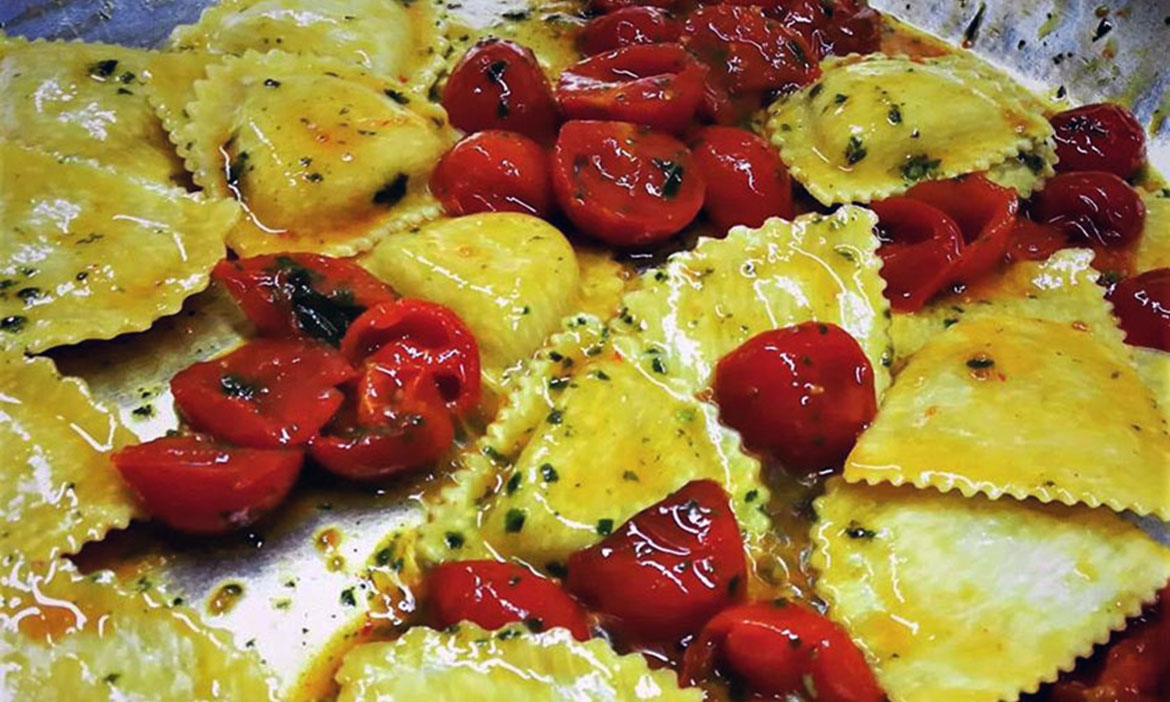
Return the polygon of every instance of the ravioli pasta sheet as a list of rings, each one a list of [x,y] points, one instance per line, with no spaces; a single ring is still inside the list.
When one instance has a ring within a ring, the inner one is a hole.
[[[527,700],[535,702],[623,702],[628,701],[701,702],[704,693],[697,689],[679,689],[674,673],[667,669],[651,670],[640,654],[617,655],[604,639],[596,638],[586,642],[575,641],[566,629],[555,629],[535,634],[516,624],[491,633],[467,622],[457,625],[457,630],[440,632],[416,626],[394,642],[368,644],[357,647],[347,655],[336,679],[341,684],[340,702],[356,702],[360,700],[458,702],[472,699],[488,702]]]
[[[1033,500],[994,500],[906,487],[850,485],[834,478],[816,505],[812,566],[820,573],[816,589],[829,605],[829,616],[843,625],[868,655],[880,683],[893,702],[1010,702],[1066,671],[1139,611],[1170,578],[1170,550],[1149,539],[1140,529],[1108,510],[1041,504]]]
[[[196,84],[197,99],[186,107],[191,121],[173,135],[194,174],[195,181],[214,197],[239,199],[248,213],[229,236],[229,246],[242,256],[285,251],[309,251],[344,257],[366,249],[391,232],[402,231],[439,215],[440,207],[427,191],[427,175],[447,145],[448,135],[437,112],[417,112],[394,99],[394,82],[326,59],[275,52],[263,55],[252,53],[207,67],[208,78]]]
[[[1041,179],[1053,174],[1052,130],[1037,99],[971,55],[964,53],[937,58],[917,59],[879,55],[845,57],[824,62],[821,80],[775,102],[765,127],[793,176],[823,203],[868,202],[902,192],[920,180],[947,178],[995,168],[998,179],[1027,192]]]
[[[64,162],[54,156],[0,141],[0,211],[5,214],[0,226],[0,347],[18,348],[33,352],[90,339],[108,339],[126,332],[144,330],[160,317],[178,312],[185,298],[207,287],[211,268],[224,256],[224,236],[240,215],[234,202],[210,202],[173,188],[130,179],[112,171],[84,163]]]
[[[1134,270],[1138,273],[1154,269],[1170,267],[1170,192],[1162,190],[1157,192],[1143,194],[1142,198],[1146,211],[1143,230],[1134,252]]]

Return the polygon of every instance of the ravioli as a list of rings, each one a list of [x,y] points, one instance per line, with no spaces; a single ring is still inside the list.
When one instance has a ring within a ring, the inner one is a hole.
[[[844,626],[869,657],[881,685],[893,702],[981,702],[1012,701],[1072,668],[1077,657],[1087,655],[1140,610],[1170,578],[1170,550],[1149,539],[1140,529],[1108,510],[962,496],[906,487],[851,485],[832,478],[825,495],[817,500],[812,565],[819,573],[817,591],[829,606],[829,616]]]
[[[440,214],[440,207],[427,190],[428,174],[449,140],[440,117],[417,112],[393,99],[393,82],[323,59],[273,52],[264,55],[250,54],[208,67],[208,78],[196,84],[197,99],[186,107],[191,120],[173,134],[198,182],[212,197],[239,199],[248,214],[228,237],[229,246],[242,256],[285,251],[308,251],[338,256],[352,255],[368,248],[391,232],[406,230]]]
[[[1170,193],[1166,189],[1155,192],[1143,194],[1142,199],[1146,210],[1143,231],[1134,251],[1134,270],[1138,273],[1154,269],[1170,267]]]
[[[821,80],[777,101],[771,108],[766,129],[793,176],[821,203],[868,202],[902,192],[918,181],[945,178],[996,168],[999,179],[1028,192],[1038,180],[1053,174],[1052,127],[1043,116],[1040,101],[968,53],[919,60],[881,55],[852,56],[824,61]],[[1030,179],[1016,165],[1022,165],[1033,175]]]
[[[153,53],[147,61],[152,78],[145,90],[148,101],[155,111],[168,135],[174,134],[179,127],[187,122],[186,106],[196,98],[195,84],[206,77],[207,66],[222,61],[222,56],[200,51]],[[184,153],[189,152],[190,146],[185,146]]]
[[[33,352],[90,339],[108,339],[125,332],[144,330],[160,317],[178,312],[185,298],[207,287],[212,266],[225,255],[223,238],[240,214],[232,202],[210,202],[173,188],[130,179],[106,169],[82,163],[64,162],[54,156],[0,141],[0,211],[5,212],[0,228],[0,347],[18,348]]]
[[[1170,353],[1154,349],[1134,346],[1133,351],[1138,373],[1153,393],[1159,405],[1168,424],[1170,424]]]
[[[1068,324],[1006,317],[961,321],[923,346],[899,374],[872,426],[862,434],[846,463],[844,475],[847,481],[887,482],[958,491],[968,497],[979,492],[996,499],[1005,494],[1021,499],[1032,497],[1044,502],[1081,503],[1170,519],[1170,443],[1164,418],[1124,349],[1115,349]]]

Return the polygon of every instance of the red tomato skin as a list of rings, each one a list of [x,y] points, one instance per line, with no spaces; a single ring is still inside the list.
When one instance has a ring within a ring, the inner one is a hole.
[[[564,124],[553,153],[552,170],[554,191],[558,206],[581,232],[616,247],[644,247],[659,243],[678,233],[692,221],[701,209],[705,184],[687,147],[672,137],[624,122],[572,121]],[[609,176],[616,175],[622,182],[617,182]]]
[[[1011,241],[1006,257],[1008,262],[1027,261],[1042,261],[1048,259],[1052,254],[1068,245],[1068,235],[1058,226],[1038,224],[1024,217],[1018,217],[1014,225],[1010,237]]]
[[[1170,352],[1170,268],[1161,268],[1148,271],[1117,283],[1109,293],[1109,298],[1112,303],[1128,344]]]
[[[957,224],[942,211],[923,202],[901,196],[871,203],[870,207],[879,217],[879,238],[882,242],[877,251],[883,262],[881,274],[887,285],[884,294],[895,311],[914,312],[922,308],[926,302],[945,287],[951,265],[959,259],[963,245],[962,235]]]
[[[816,690],[815,699],[821,702],[881,702],[885,698],[863,655],[841,627],[804,605],[780,601],[773,603],[752,603],[726,609],[710,621],[685,653],[680,678],[685,684],[694,685],[708,678],[716,667],[732,678],[740,681],[753,693],[777,697],[808,694],[809,687]]]
[[[660,502],[640,512],[598,544],[573,554],[568,561],[567,589],[625,635],[639,641],[672,642],[699,630],[712,615],[741,598],[745,588],[746,564],[739,528],[722,486],[710,480],[693,481]]]
[[[815,81],[821,73],[815,57],[803,38],[777,20],[767,16],[763,8],[756,6],[715,5],[701,8],[689,16],[683,26],[683,44],[711,67],[713,77],[723,83],[732,94],[738,94],[767,91],[790,91]]]
[[[849,0],[835,0],[831,2],[820,0],[776,0],[777,15],[782,23],[802,36],[817,58],[822,59],[830,55],[865,54],[877,52],[880,48],[882,23],[880,13],[866,5]],[[731,4],[769,4],[734,0]]]
[[[680,4],[680,0],[589,0],[588,6],[591,11],[602,14],[607,14],[631,7],[651,7],[671,10]]]
[[[1145,217],[1145,207],[1137,193],[1122,179],[1109,172],[1076,172],[1059,174],[1045,184],[1044,189],[1034,196],[1031,211],[1034,220],[1044,224],[1053,224],[1062,228],[1072,240],[1106,248],[1119,248],[1129,245],[1141,235]]]
[[[502,130],[520,133],[542,144],[550,144],[556,135],[559,118],[549,82],[531,50],[516,43],[496,38],[486,38],[470,48],[452,70],[442,95],[442,104],[453,126],[467,133],[489,130]]]
[[[1141,124],[1128,110],[1114,103],[1097,103],[1083,106],[1056,114],[1050,120],[1054,128],[1058,161],[1055,166],[1056,172],[1101,171],[1109,172],[1123,179],[1129,179],[1140,169],[1146,158],[1146,138]]]
[[[304,444],[328,422],[341,405],[344,396],[335,387],[354,377],[354,370],[338,352],[322,344],[294,339],[257,339],[217,359],[194,364],[174,376],[170,384],[177,407],[187,423],[197,431],[208,433],[223,441],[250,448],[269,449]]]
[[[691,148],[706,183],[704,210],[708,218],[717,229],[725,231],[736,225],[759,227],[770,217],[794,218],[791,179],[777,152],[759,136],[747,130],[711,125],[698,131]]]
[[[872,368],[857,341],[841,328],[831,324],[808,322],[761,333],[723,357],[716,366],[713,388],[722,421],[741,433],[745,447],[773,455],[790,472],[804,474],[841,466],[861,431],[868,426],[877,411]]]
[[[556,582],[539,576],[517,564],[486,560],[445,563],[434,568],[426,575],[426,590],[435,625],[443,628],[464,621],[470,621],[490,631],[514,622],[524,622],[536,631],[559,627],[568,629],[576,640],[584,641],[590,638],[589,624],[584,610]]]
[[[224,533],[250,525],[282,502],[296,481],[303,461],[303,452],[299,450],[262,450],[222,446],[207,436],[181,436],[164,438],[120,449],[113,454],[113,461],[124,479],[139,497],[147,513],[174,529],[189,534],[211,535]]]
[[[518,212],[547,218],[551,210],[552,193],[547,158],[542,147],[521,134],[496,130],[486,130],[465,137],[441,158],[430,178],[430,189],[450,216],[459,216],[482,212]]]
[[[632,45],[677,42],[681,34],[681,25],[665,10],[655,7],[641,7],[631,6],[618,9],[608,14],[593,18],[585,26],[578,38],[578,46],[583,54],[589,56]]]
[[[708,68],[696,61],[679,43],[629,46],[589,57],[562,71],[555,93],[563,115],[570,120],[608,120],[638,124],[660,131],[679,134],[689,127],[702,99]]]

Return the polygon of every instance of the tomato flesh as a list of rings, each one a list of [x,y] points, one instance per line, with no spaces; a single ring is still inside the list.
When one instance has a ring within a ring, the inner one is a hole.
[[[123,478],[139,497],[146,511],[153,517],[179,531],[192,534],[221,534],[250,525],[282,502],[296,481],[303,461],[303,452],[299,450],[263,450],[222,446],[209,437],[182,436],[164,438],[120,449],[113,454],[113,461]]]
[[[1056,114],[1050,120],[1054,129],[1058,161],[1054,168],[1059,172],[1105,171],[1124,179],[1133,177],[1145,161],[1146,147],[1145,134],[1141,125],[1129,111],[1115,103],[1097,103],[1083,106]]]
[[[880,274],[887,284],[884,293],[894,310],[904,312],[915,312],[946,285],[949,268],[960,257],[963,244],[962,235],[956,223],[944,212],[921,201],[902,196],[871,203],[870,207],[879,217],[878,233],[881,243],[877,252],[884,262]]]
[[[482,560],[441,564],[430,571],[426,579],[426,591],[436,626],[445,627],[464,621],[470,621],[490,631],[514,622],[523,622],[534,632],[559,627],[568,629],[576,640],[584,641],[590,637],[588,621],[584,611],[556,582],[536,575],[519,564]]]
[[[552,193],[547,159],[539,144],[519,134],[495,130],[487,130],[465,137],[441,158],[432,174],[429,187],[449,215],[459,216],[481,212],[518,212],[546,218],[551,210]]]
[[[768,453],[794,474],[809,473],[841,466],[861,431],[868,426],[877,411],[872,367],[856,340],[841,328],[831,324],[808,322],[798,325],[762,332],[722,358],[715,369],[713,389],[722,422],[739,431],[747,448]]]
[[[683,43],[711,68],[713,77],[724,85],[733,94],[767,91],[790,91],[815,81],[821,73],[816,60],[803,37],[774,18],[768,17],[763,8],[756,6],[715,5],[701,8],[689,16],[683,27]]]
[[[1031,215],[1037,222],[1059,226],[1073,240],[1105,248],[1122,248],[1132,243],[1141,235],[1145,217],[1145,207],[1137,193],[1122,179],[1111,173],[1097,171],[1058,174],[1033,199]]]
[[[1044,261],[1057,251],[1068,246],[1068,237],[1060,227],[1035,223],[1029,219],[1020,216],[1015,222],[1010,237],[1011,241],[1007,255],[1007,261]]]
[[[679,5],[681,0],[589,0],[588,6],[591,11],[602,14],[606,14],[632,7],[651,7],[665,9],[671,9]]]
[[[1170,352],[1170,268],[1160,268],[1123,280],[1113,287],[1108,295],[1125,334],[1125,341],[1132,345],[1157,349]]]
[[[502,130],[520,133],[542,144],[550,143],[555,137],[559,120],[550,85],[531,50],[514,42],[495,38],[487,38],[472,46],[454,67],[444,89],[441,102],[453,126],[467,133],[489,130]]]
[[[632,7],[618,9],[608,14],[593,18],[585,26],[578,38],[578,45],[584,55],[588,56],[632,45],[676,42],[681,36],[681,25],[664,9],[653,7]]]
[[[777,152],[761,137],[747,130],[712,125],[699,131],[692,145],[695,161],[706,182],[705,198],[703,207],[708,219],[719,231],[725,231],[736,225],[759,227],[767,218],[777,216],[792,220],[794,214],[791,179]]]
[[[778,16],[782,23],[802,36],[817,58],[822,59],[830,55],[864,54],[877,52],[880,48],[882,22],[880,13],[866,5],[850,0],[778,0]],[[734,4],[767,4],[744,0]]]

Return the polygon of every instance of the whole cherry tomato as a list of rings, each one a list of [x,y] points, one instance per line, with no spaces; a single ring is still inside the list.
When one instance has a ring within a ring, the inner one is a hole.
[[[1132,345],[1152,348],[1170,352],[1170,268],[1160,268],[1123,280],[1115,285],[1108,295],[1125,334],[1125,341]]]
[[[703,208],[708,218],[717,229],[724,231],[735,225],[758,227],[769,217],[778,216],[790,220],[794,215],[791,179],[777,152],[761,137],[747,130],[711,125],[698,131],[692,144],[692,153],[706,183],[706,190]]]
[[[482,212],[519,212],[544,217],[550,213],[552,196],[547,158],[540,146],[530,139],[516,133],[488,129],[465,137],[441,158],[431,176],[430,189],[449,215],[458,216]]]
[[[1058,225],[1073,240],[1107,248],[1118,248],[1126,246],[1139,238],[1144,225],[1145,207],[1139,196],[1124,180],[1109,172],[1076,172],[1059,174],[1045,184],[1043,190],[1034,196],[1031,215],[1037,222]]]
[[[395,294],[388,286],[351,260],[306,253],[289,253],[220,261],[213,270],[212,276],[226,288],[262,336],[280,338],[300,336],[319,339],[336,346],[344,335],[350,322],[371,306],[395,299]]]
[[[881,242],[877,252],[884,262],[880,274],[887,284],[884,293],[894,310],[905,312],[915,312],[946,285],[951,265],[959,259],[963,246],[963,238],[958,226],[946,213],[923,202],[903,196],[870,203],[870,207],[879,216],[878,235]]]
[[[113,453],[113,461],[124,479],[139,497],[149,515],[177,530],[193,534],[219,534],[250,525],[283,501],[297,479],[303,460],[303,452],[299,450],[263,450],[222,446],[209,437],[195,436],[162,438],[121,449]]]
[[[789,695],[811,695],[820,702],[879,702],[886,699],[863,655],[841,627],[804,605],[779,600],[771,603],[754,603],[726,609],[711,620],[686,651],[679,679],[692,686],[707,679],[716,668],[753,693],[779,698]]]
[[[710,479],[691,482],[658,503],[638,513],[601,542],[569,557],[566,588],[626,635],[642,641],[667,642],[698,631],[706,621],[724,607],[740,599],[745,589],[746,564],[740,532],[726,492]]]
[[[470,621],[488,630],[494,630],[512,622],[523,622],[535,631],[559,627],[567,628],[577,640],[584,641],[590,637],[589,626],[584,610],[556,582],[539,576],[517,564],[486,560],[445,563],[434,568],[426,575],[426,591],[436,626],[445,627],[464,621]]]
[[[767,91],[789,91],[815,81],[821,74],[816,58],[800,35],[777,20],[767,16],[762,7],[717,5],[702,8],[691,14],[684,24],[683,43],[711,68],[713,78],[723,83],[734,94]]]
[[[586,24],[578,38],[578,45],[584,55],[588,56],[632,45],[676,42],[681,34],[681,25],[665,10],[655,7],[632,7],[618,9],[608,14],[595,17]]]
[[[532,52],[525,47],[507,40],[489,38],[480,41],[468,50],[452,70],[442,95],[442,105],[447,112],[452,125],[468,133],[492,129],[511,131],[525,135],[542,144],[550,143],[555,138],[559,120],[556,106],[549,83]]]
[[[1007,257],[1007,261],[1042,261],[1047,259],[1055,252],[1067,246],[1069,237],[1059,226],[1039,224],[1024,217],[1018,217],[1013,225]]]
[[[1124,179],[1132,177],[1145,161],[1146,149],[1145,133],[1141,125],[1129,111],[1113,102],[1087,105],[1058,113],[1050,119],[1055,132],[1058,161],[1055,168],[1058,172],[1105,171]]]
[[[705,183],[687,147],[676,139],[633,124],[620,122],[572,121],[563,126],[554,151],[552,169],[554,192],[560,208],[582,232],[615,246],[640,247],[658,243],[678,233],[694,219],[702,206]]]
[[[747,448],[772,454],[785,468],[796,473],[808,473],[841,465],[861,432],[868,426],[877,411],[872,367],[856,340],[841,328],[831,324],[808,322],[761,333],[722,358],[716,366],[713,387],[722,422],[739,431]]]
[[[688,128],[703,97],[703,87],[708,71],[707,67],[697,61],[679,44],[631,45],[589,57],[562,72],[555,92],[563,114],[570,120],[610,120],[635,123],[666,132],[679,133]]]
[[[195,430],[208,433],[223,441],[253,448],[276,448],[306,443],[328,422],[342,404],[343,395],[336,387],[354,377],[354,370],[336,350],[316,342],[293,339],[256,339],[218,359],[194,364],[173,376],[171,387],[180,414]]]

